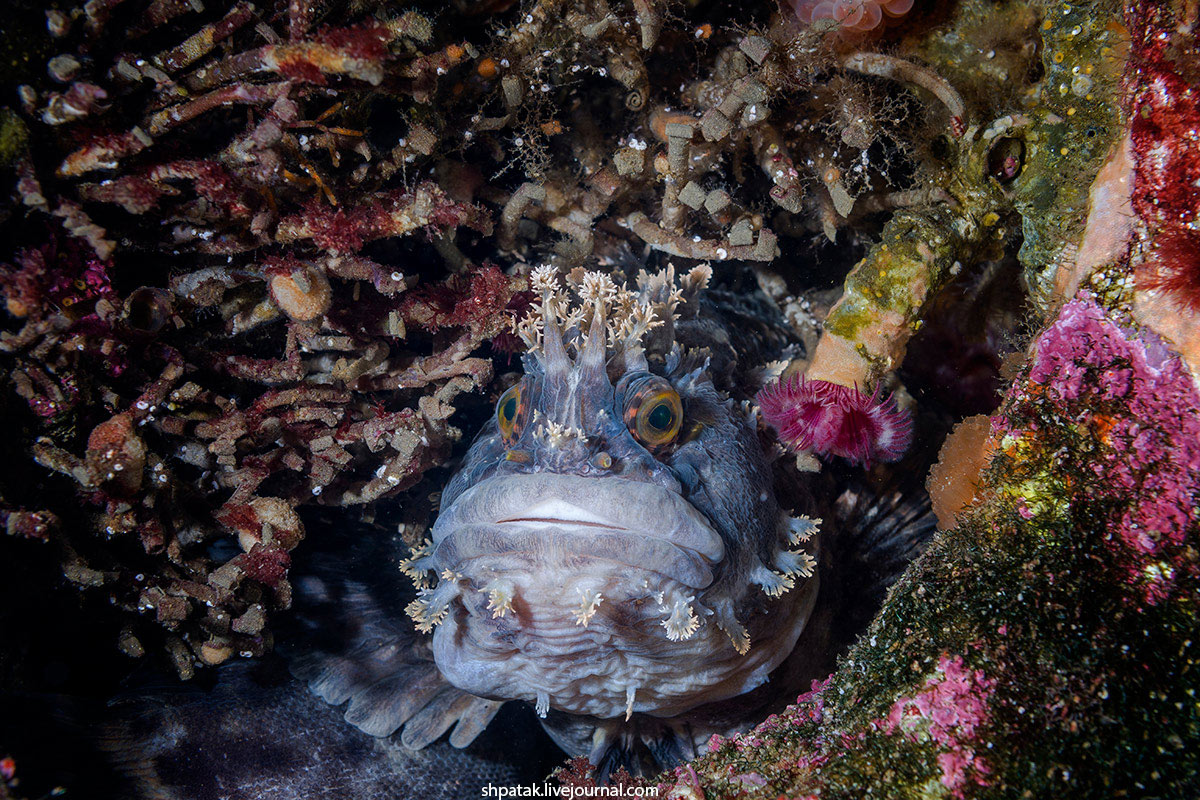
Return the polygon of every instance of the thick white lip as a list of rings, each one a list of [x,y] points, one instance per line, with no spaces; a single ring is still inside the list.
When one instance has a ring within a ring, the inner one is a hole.
[[[454,569],[475,558],[526,554],[540,558],[570,555],[614,562],[638,569],[659,572],[699,589],[712,582],[711,568],[725,556],[724,542],[700,512],[675,493],[652,483],[614,478],[589,478],[551,473],[534,473],[490,478],[462,493],[439,517],[431,533],[440,567]]]

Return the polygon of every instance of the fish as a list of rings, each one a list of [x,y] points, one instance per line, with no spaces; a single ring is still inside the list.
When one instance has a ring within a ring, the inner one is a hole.
[[[904,464],[873,470],[801,471],[761,423],[752,399],[766,376],[803,351],[776,307],[750,280],[716,287],[708,264],[678,275],[671,265],[655,273],[618,263],[608,272],[537,267],[529,276],[537,301],[515,329],[526,346],[522,373],[502,394],[441,492],[439,511],[425,541],[413,547],[398,533],[368,535],[332,528],[322,545],[296,554],[294,627],[278,635],[291,677],[265,690],[238,674],[202,707],[218,711],[188,714],[133,703],[108,727],[107,750],[146,797],[244,796],[198,789],[195,772],[227,786],[255,776],[256,796],[283,799],[323,796],[316,784],[340,786],[332,796],[369,800],[437,776],[453,779],[441,797],[476,796],[488,781],[531,782],[544,773],[547,754],[587,757],[602,781],[619,767],[648,776],[702,754],[711,738],[742,732],[831,672],[836,655],[867,625],[888,586],[923,548],[935,525],[926,497]],[[179,757],[189,741],[219,749],[222,732],[244,742],[273,737],[272,747],[294,755],[333,741],[319,771],[278,767],[305,760],[280,756],[252,768]],[[338,783],[339,773],[376,777]],[[167,787],[162,764],[179,784]]]
[[[553,735],[583,717],[595,719],[593,757],[626,734],[635,715],[676,728],[690,723],[691,737],[703,740],[728,729],[699,721],[696,710],[751,692],[791,653],[812,611],[819,587],[815,553],[816,520],[788,515],[778,501],[752,412],[717,389],[704,349],[681,347],[674,329],[685,324],[712,270],[700,265],[676,281],[672,267],[654,276],[643,271],[632,290],[600,271],[583,272],[569,291],[560,287],[551,267],[534,269],[530,282],[540,297],[537,314],[518,331],[529,347],[524,376],[499,398],[494,416],[470,448],[461,469],[446,487],[431,538],[404,567],[421,585],[419,598],[407,609],[421,631],[432,631],[434,661],[448,682],[477,697],[531,702]]]

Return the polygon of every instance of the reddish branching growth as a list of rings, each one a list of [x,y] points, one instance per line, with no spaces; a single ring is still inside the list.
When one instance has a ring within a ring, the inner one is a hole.
[[[423,183],[413,191],[393,191],[370,197],[349,208],[334,208],[318,198],[310,200],[301,212],[280,220],[277,237],[280,242],[289,243],[308,239],[321,248],[336,254],[356,252],[365,242],[386,237],[402,236],[421,228],[440,230],[466,225],[488,234],[491,227],[489,218],[484,210],[476,206],[454,202],[435,184]]]
[[[525,353],[526,345],[515,332],[515,323],[520,323],[533,308],[533,303],[537,296],[533,291],[521,291],[514,294],[505,308],[505,312],[511,315],[514,322],[514,330],[503,330],[492,339],[492,345],[494,349],[509,356]]]
[[[453,276],[442,284],[411,292],[400,306],[406,324],[415,324],[433,331],[449,327],[468,327],[484,340],[498,335],[509,321],[502,312],[514,298],[514,282],[494,265],[487,265],[468,276],[460,275]]]
[[[0,290],[6,297],[7,311],[15,317],[40,317],[54,313],[55,309],[71,310],[73,317],[87,312],[98,299],[113,296],[109,273],[111,262],[98,260],[80,239],[65,236],[57,226],[50,239],[43,246],[16,253],[14,265],[0,265]]]
[[[383,62],[393,34],[387,26],[378,21],[346,28],[328,28],[321,31],[313,41],[272,46],[264,49],[263,64],[273,68],[288,78],[323,86],[327,81],[326,75],[347,74],[373,84],[381,83],[383,76]]]
[[[235,564],[243,570],[248,577],[274,589],[279,587],[286,577],[290,562],[290,558],[286,551],[276,548],[261,546],[255,547],[251,552],[243,554],[237,557],[230,563]]]
[[[1132,46],[1131,56],[1137,81],[1130,96],[1129,119],[1135,159],[1135,179],[1132,200],[1137,215],[1150,229],[1152,245],[1139,267],[1137,276],[1142,286],[1165,290],[1179,303],[1200,311],[1200,234],[1196,227],[1200,214],[1200,141],[1195,134],[1200,127],[1200,98],[1195,89],[1200,77],[1196,67],[1200,60],[1194,26],[1177,25],[1170,4],[1130,3],[1128,17]]]
[[[813,450],[823,455],[839,456],[857,464],[895,461],[902,457],[911,442],[911,421],[907,413],[898,409],[891,397],[880,399],[879,388],[870,397],[857,389],[819,380],[808,380],[798,375],[786,381],[777,381],[765,387],[757,397],[764,419],[774,428],[783,442],[793,450]]]
[[[597,789],[601,784],[596,780],[595,768],[586,757],[571,758],[567,765],[556,770],[552,776],[564,787],[571,789],[578,796],[586,796],[597,793]],[[610,775],[604,787],[604,796],[622,799],[647,796],[646,789],[651,785],[645,778],[633,778],[623,766]]]

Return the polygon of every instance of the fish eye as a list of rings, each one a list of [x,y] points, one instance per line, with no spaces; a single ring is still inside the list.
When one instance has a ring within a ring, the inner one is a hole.
[[[522,410],[521,385],[516,384],[503,393],[497,402],[496,415],[501,434],[506,441],[512,441],[520,432],[519,419]]]
[[[624,421],[636,438],[645,446],[651,449],[664,446],[674,441],[679,434],[683,421],[682,404],[679,395],[667,381],[657,376],[643,375],[629,382],[625,389],[625,406]]]

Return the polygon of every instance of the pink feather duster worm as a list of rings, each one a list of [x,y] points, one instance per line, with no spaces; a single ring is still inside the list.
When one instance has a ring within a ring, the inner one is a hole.
[[[892,397],[881,399],[879,389],[869,396],[854,388],[819,380],[809,380],[797,375],[785,381],[776,381],[763,388],[756,397],[764,418],[776,431],[781,441],[793,450],[811,449],[822,455],[839,456],[857,464],[897,461],[911,444],[911,421],[907,412],[898,409]]]

